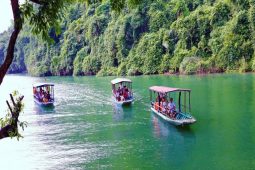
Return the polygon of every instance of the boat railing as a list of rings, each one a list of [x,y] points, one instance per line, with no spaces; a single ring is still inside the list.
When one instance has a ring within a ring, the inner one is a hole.
[[[183,104],[179,105],[181,106],[181,112],[191,114],[191,112],[190,107],[187,106]]]

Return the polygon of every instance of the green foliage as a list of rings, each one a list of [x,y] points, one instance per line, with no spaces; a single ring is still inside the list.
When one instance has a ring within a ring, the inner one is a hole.
[[[98,72],[97,76],[117,76],[117,71],[118,71],[116,67],[104,67]]]
[[[83,48],[78,52],[76,57],[74,61],[74,68],[73,75],[77,76],[78,75],[82,75],[83,73],[82,68],[82,64],[85,57],[89,54],[89,49],[90,51],[89,46],[88,48],[87,46]]]
[[[253,57],[251,69],[253,70],[251,71],[255,71],[255,58]]]
[[[219,1],[214,7],[212,13],[211,24],[214,26],[221,26],[225,24],[230,18],[231,17],[231,13],[229,4],[228,4],[224,1]]]
[[[101,67],[101,63],[99,59],[95,57],[91,56],[86,56],[88,57],[84,58],[83,62],[83,66],[82,69],[85,75],[95,75],[98,71],[99,73],[99,71]]]
[[[171,56],[168,54],[166,54],[164,55],[159,68],[160,69],[160,73],[162,73],[169,72],[171,67],[170,68],[171,61],[170,63],[171,59]]]
[[[255,16],[255,5],[254,0],[226,0],[222,1],[216,0],[173,0],[169,1],[161,0],[154,1],[150,0],[115,0],[95,1],[87,0],[88,6],[81,1],[71,5],[72,0],[61,1],[55,1],[56,7],[51,4],[48,8],[51,12],[47,13],[43,7],[36,10],[29,2],[22,6],[24,17],[28,19],[23,26],[23,31],[20,35],[16,47],[16,56],[9,72],[19,72],[26,71],[30,74],[38,76],[63,75],[97,75],[101,76],[110,75],[129,75],[152,74],[171,72],[181,72],[185,74],[190,74],[196,72],[219,72],[233,70],[246,71],[255,70],[254,62]],[[7,44],[11,30],[0,35],[0,64],[7,49]],[[41,33],[50,37],[55,41],[50,46],[29,33],[36,32],[38,27],[42,29]],[[49,15],[54,8],[58,9],[53,14],[52,21],[44,21],[49,19]],[[55,18],[61,18],[65,15],[65,19],[60,22]],[[45,18],[41,22],[38,17]],[[32,23],[27,22],[33,19]]]
[[[132,51],[128,57],[128,67],[132,69],[133,70],[135,70],[144,74],[154,74],[158,73],[159,67],[161,60],[163,52],[162,39],[162,31],[160,31],[156,33],[145,34],[141,39],[137,45]]]
[[[200,59],[197,57],[185,57],[181,63],[180,66],[180,73],[187,74],[195,74],[199,69],[199,63],[201,59]]]
[[[127,63],[126,62],[122,62],[119,66],[117,71],[117,75],[119,76],[123,76],[127,75],[127,65],[126,67]]]

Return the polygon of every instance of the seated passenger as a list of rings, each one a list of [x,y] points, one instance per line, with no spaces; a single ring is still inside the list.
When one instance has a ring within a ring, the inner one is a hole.
[[[115,95],[117,101],[120,101],[120,94],[118,90]]]
[[[132,95],[130,91],[128,91],[128,98],[131,99],[132,97]]]
[[[50,93],[48,91],[46,97],[50,102],[51,98]]]
[[[165,114],[167,111],[167,99],[163,98],[162,101],[162,109],[164,110],[162,110]]]
[[[125,99],[128,99],[128,93],[125,89],[123,95]]]
[[[121,95],[120,98],[121,101],[125,101],[125,99],[123,95]]]
[[[173,103],[173,98],[170,98],[170,103],[169,101],[168,106],[170,117],[173,117],[174,118],[176,114],[176,107],[174,101]]]
[[[159,109],[159,102],[155,101],[157,102],[154,102],[154,108],[157,112]]]

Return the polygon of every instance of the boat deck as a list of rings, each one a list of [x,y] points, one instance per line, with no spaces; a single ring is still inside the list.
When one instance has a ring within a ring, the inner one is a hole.
[[[193,118],[190,114],[184,113],[178,113],[174,119],[172,118],[171,118],[165,114],[162,113],[156,110],[152,107],[151,106],[151,110],[159,116],[170,123],[177,126],[179,125],[183,125],[192,124],[196,122],[195,118]]]

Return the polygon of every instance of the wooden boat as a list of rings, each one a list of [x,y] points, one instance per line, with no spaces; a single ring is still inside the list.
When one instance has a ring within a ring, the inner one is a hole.
[[[113,96],[112,97],[114,102],[119,105],[126,105],[131,104],[134,100],[132,89],[132,81],[128,79],[124,78],[117,78],[111,81],[112,87],[112,92]]]
[[[54,104],[54,84],[50,83],[38,83],[33,85],[33,92],[34,102],[41,106],[53,106]]]
[[[191,115],[191,111],[190,96],[191,90],[189,89],[174,88],[162,86],[153,86],[149,88],[150,92],[151,108],[152,111],[159,116],[170,123],[177,126],[180,125],[185,125],[192,124],[196,122],[196,119]],[[177,99],[178,103],[176,107],[173,98]],[[187,100],[188,102],[188,108],[187,105]],[[166,102],[169,101],[168,103]]]

